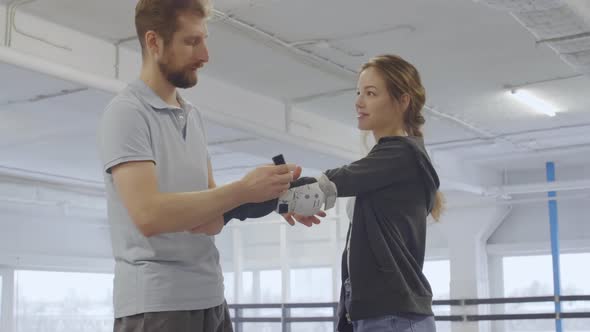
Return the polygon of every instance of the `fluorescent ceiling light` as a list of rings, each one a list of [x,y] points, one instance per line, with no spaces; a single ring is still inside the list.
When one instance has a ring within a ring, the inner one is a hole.
[[[549,116],[555,116],[557,111],[556,107],[539,98],[527,91],[519,90],[511,90],[511,95],[516,99],[522,103],[530,107],[534,110],[541,113],[545,114]]]

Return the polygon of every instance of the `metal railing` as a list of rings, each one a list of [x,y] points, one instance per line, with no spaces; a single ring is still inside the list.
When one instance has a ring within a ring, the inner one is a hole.
[[[266,304],[229,304],[232,320],[235,325],[235,332],[246,332],[243,328],[243,323],[280,323],[283,332],[289,332],[292,323],[302,323],[325,322],[333,324],[335,332],[337,324],[336,314],[338,303],[332,302],[324,303],[288,303]],[[566,312],[495,314],[483,314],[439,315],[434,316],[436,321],[464,322],[489,321],[522,320],[559,319],[590,319],[590,311],[583,312]],[[548,296],[498,298],[468,299],[434,300],[432,306],[459,306],[463,308],[470,306],[524,303],[559,302],[590,301],[590,295],[571,295],[558,297]],[[299,316],[293,317],[292,309],[309,309],[311,308],[322,309],[331,309],[332,316]],[[253,317],[245,314],[245,310],[256,310],[262,310],[269,309],[280,310],[280,316],[259,316]]]
[[[336,313],[338,303],[332,302],[326,303],[295,303],[273,304],[233,304],[229,305],[230,310],[234,310],[231,316],[235,326],[234,332],[244,332],[243,327],[243,323],[281,323],[282,331],[286,332],[290,331],[290,323],[297,323],[329,322],[334,325],[334,332],[336,329],[337,320]],[[311,309],[309,308],[326,309],[332,309],[332,316],[317,316],[293,317],[292,312],[293,309]],[[244,317],[244,310],[248,309],[281,309],[281,317]]]

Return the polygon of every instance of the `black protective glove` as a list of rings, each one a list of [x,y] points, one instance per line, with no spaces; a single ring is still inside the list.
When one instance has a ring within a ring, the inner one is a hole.
[[[255,218],[260,218],[265,216],[271,213],[277,209],[278,199],[274,199],[260,203],[247,203],[237,207],[223,214],[224,220],[224,224],[227,224],[230,220],[234,219],[238,219],[242,221],[246,219]],[[290,183],[290,188],[293,188],[317,182],[317,179],[310,177],[302,177]]]
[[[250,218],[258,218],[263,217],[275,211],[277,205],[278,199],[275,199],[260,203],[250,203],[244,204],[233,209],[223,214],[224,220],[224,224],[227,224],[231,219],[235,219],[244,220]]]

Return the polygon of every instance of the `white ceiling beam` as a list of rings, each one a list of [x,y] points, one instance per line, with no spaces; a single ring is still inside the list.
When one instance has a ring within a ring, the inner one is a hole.
[[[529,161],[536,158],[544,161],[566,156],[576,154],[585,154],[590,152],[590,144],[586,144],[579,144],[537,149],[532,151],[522,152],[508,153],[492,154],[484,156],[472,157],[465,158],[466,161],[477,164],[487,164],[491,162],[501,162],[503,161],[517,163],[520,161]]]
[[[330,120],[317,114],[304,111],[280,100],[260,95],[212,77],[203,78],[197,89],[184,90],[184,94],[187,99],[195,102],[209,121],[245,131],[272,143],[280,142],[288,150],[280,152],[288,154],[291,145],[293,150],[308,151],[310,162],[317,158],[311,157],[318,152],[324,158],[330,156],[338,160],[351,161],[358,159],[362,155],[360,140],[353,128]],[[111,93],[117,93],[138,76],[141,58],[138,52],[128,50],[115,53],[115,45],[97,41],[94,37],[81,34],[34,17],[23,13],[22,22],[31,33],[43,32],[52,35],[54,39],[66,38],[73,51],[45,59],[45,55],[55,53],[50,45],[29,40],[25,43],[19,39],[15,39],[12,48],[0,47],[0,61],[40,73]],[[121,79],[115,79],[115,71],[89,72],[86,68],[112,68],[118,63],[124,65],[119,73]],[[95,54],[112,54],[112,57],[88,56],[84,53],[89,46],[96,49]],[[75,187],[77,181],[70,179],[60,179]],[[69,65],[84,62],[84,69],[79,69]],[[93,183],[89,189],[100,190],[101,184]],[[441,177],[445,178],[447,169],[440,168]],[[468,188],[478,184],[467,182],[464,187]],[[455,177],[454,182],[465,182],[459,177]],[[43,181],[43,175],[35,175],[39,180]],[[88,183],[77,183],[88,188]],[[87,45],[82,52],[80,45]],[[14,38],[24,38],[16,34]],[[35,56],[30,54],[39,54],[44,56]],[[115,59],[116,53],[121,58]]]

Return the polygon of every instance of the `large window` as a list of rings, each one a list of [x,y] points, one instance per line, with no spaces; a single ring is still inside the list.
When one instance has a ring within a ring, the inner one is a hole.
[[[548,255],[539,255],[537,256],[523,256],[507,257],[503,258],[504,282],[504,296],[509,297],[534,296],[553,296],[552,256]],[[560,254],[561,291],[563,295],[581,295],[590,294],[590,285],[588,284],[590,253],[579,253],[575,254]],[[524,320],[522,321],[510,321],[506,322],[507,329],[514,332],[527,331],[554,331],[554,320]],[[554,311],[554,304],[550,302],[539,303],[505,304],[505,311],[512,313],[541,313]],[[578,319],[565,319],[563,323],[565,331],[588,331],[590,320]],[[590,310],[588,304],[583,302],[562,303],[562,311],[568,312],[575,311]]]
[[[112,275],[105,274],[59,272],[28,271],[16,271],[15,276],[16,288],[15,292],[16,302],[16,332],[69,332],[73,331],[88,332],[103,332],[112,331],[113,327],[112,294]]]
[[[290,269],[290,302],[331,302],[334,298],[333,291],[332,268],[328,267],[323,268]]]
[[[314,268],[292,269],[290,272],[290,302],[301,303],[305,303],[320,302],[325,303],[334,301],[332,273],[332,268],[328,267],[322,267],[320,268]],[[291,324],[291,332],[311,332],[334,331],[333,323],[329,322],[310,322],[308,323],[295,323]],[[291,317],[331,317],[335,314],[333,309],[329,308],[300,308],[296,309],[291,309]]]
[[[250,322],[246,323],[243,323],[243,331],[246,332],[282,332],[282,330],[281,323],[257,323]]]
[[[424,261],[423,272],[430,284],[433,292],[433,299],[446,300],[450,298],[450,264],[449,260],[433,260],[429,261]],[[449,306],[433,306],[434,315],[450,315],[451,310]],[[451,330],[449,322],[438,321],[436,324],[438,332],[446,332]]]
[[[311,323],[292,323],[291,326],[291,332],[329,332],[334,331],[334,324],[331,322],[315,322]]]
[[[240,303],[253,303],[255,302],[254,295],[254,281],[253,276],[255,274],[251,271],[246,271],[242,272],[242,293],[240,297]]]
[[[281,270],[265,270],[260,272],[260,279],[259,284],[260,294],[259,298],[261,303],[282,303],[282,287]]]
[[[254,303],[259,304],[278,303],[282,303],[282,282],[280,270],[264,270],[260,271],[244,271],[242,274],[242,294],[240,302],[249,304]],[[263,322],[259,323],[243,323],[243,331],[281,332],[281,323],[272,323]],[[254,318],[259,317],[272,317],[281,318],[281,309],[242,309],[242,317]]]
[[[590,276],[590,253],[575,253],[571,254],[562,254],[560,257],[561,273],[562,295],[571,295],[590,294],[590,284],[589,280]]]
[[[2,294],[3,286],[3,278],[1,274],[0,276],[0,323],[2,320],[2,315],[1,317],[2,311],[2,306],[3,298]]]
[[[423,272],[430,284],[433,292],[433,299],[450,299],[450,262],[447,260],[434,260],[432,261],[425,261],[424,263]]]
[[[561,272],[561,291],[562,295],[590,295],[590,253],[576,253],[572,254],[562,254],[560,258]],[[568,319],[564,321],[564,330],[567,332],[585,332],[590,330],[590,318],[588,319]],[[590,312],[590,302],[576,301],[578,302],[568,302],[562,303],[562,311],[567,312]]]
[[[226,300],[228,304],[232,304],[235,303],[235,277],[233,272],[225,272],[223,273],[224,281],[224,295]]]

